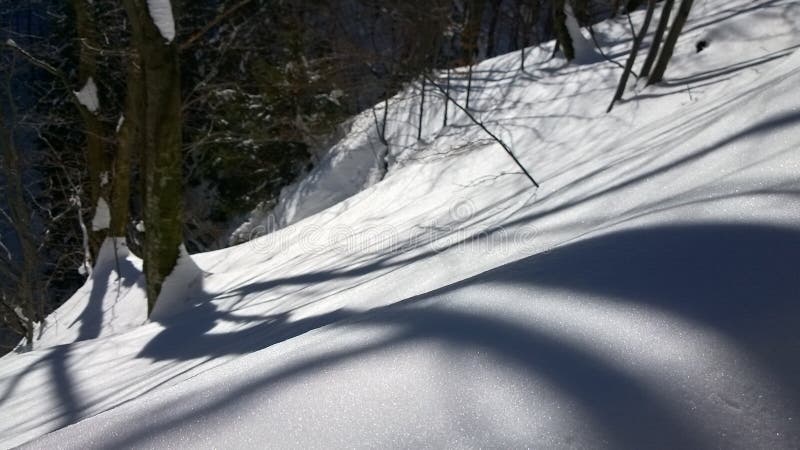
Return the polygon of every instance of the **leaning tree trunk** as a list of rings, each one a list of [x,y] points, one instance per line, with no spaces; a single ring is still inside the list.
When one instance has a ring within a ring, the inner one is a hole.
[[[654,36],[645,61],[640,72],[640,77],[646,77],[649,75],[658,53],[668,24],[672,8],[674,4],[674,0],[665,0]]]
[[[615,102],[621,99],[628,81],[635,60],[641,44],[648,31],[655,7],[656,0],[648,0],[648,6],[644,22],[637,36],[635,36],[630,54],[628,58],[614,96],[607,110],[607,113],[611,111]]]
[[[667,67],[672,55],[679,36],[688,18],[694,0],[682,0],[676,15],[663,46],[660,52],[653,71],[648,80],[648,85],[658,82],[662,80]]]
[[[76,93],[80,106],[80,112],[84,125],[86,144],[86,159],[89,178],[89,195],[92,216],[101,220],[93,222],[90,232],[90,249],[94,257],[107,233],[108,223],[103,219],[108,211],[100,211],[98,216],[98,209],[107,209],[110,199],[109,164],[103,142],[103,126],[98,116],[100,107],[97,95],[97,39],[97,31],[91,8],[91,3],[84,0],[73,0],[79,48],[79,63],[78,67],[79,89]]]
[[[131,23],[134,44],[137,48],[142,61],[144,100],[144,144],[142,153],[144,177],[144,211],[145,233],[143,252],[149,312],[153,311],[164,281],[176,265],[182,243],[181,125],[180,77],[178,59],[178,48],[174,39],[174,27],[171,35],[164,35],[154,23],[145,0],[124,0]],[[171,11],[166,11],[169,16],[168,25],[172,23]],[[163,21],[165,11],[158,11]]]

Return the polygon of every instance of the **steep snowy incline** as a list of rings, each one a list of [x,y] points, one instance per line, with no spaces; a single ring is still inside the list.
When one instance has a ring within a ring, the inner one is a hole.
[[[390,102],[387,149],[373,148],[372,111],[356,118],[351,135],[332,151],[386,152],[392,167],[382,180],[323,211],[246,244],[192,257],[205,274],[182,315],[136,327],[137,311],[126,317],[127,328],[105,319],[90,340],[65,323],[61,335],[78,341],[0,358],[0,446],[85,448],[118,447],[343,447],[482,446],[628,448],[800,448],[800,292],[795,261],[800,249],[800,98],[793,94],[800,83],[800,5],[795,1],[709,1],[697,3],[663,86],[633,87],[611,115],[603,115],[620,72],[608,61],[577,66],[547,60],[553,44],[528,51],[526,72],[519,72],[519,54],[504,55],[477,65],[473,110],[483,122],[509,144],[543,185],[535,191],[499,147],[452,107],[448,127],[442,127],[443,98],[429,94],[421,143],[416,141],[419,96],[413,85]],[[628,25],[622,18],[596,27],[606,53],[622,60],[630,43]],[[98,310],[91,283],[70,301],[70,310]],[[699,38],[711,43],[701,54],[693,50]],[[462,77],[453,90],[463,100],[465,83]]]

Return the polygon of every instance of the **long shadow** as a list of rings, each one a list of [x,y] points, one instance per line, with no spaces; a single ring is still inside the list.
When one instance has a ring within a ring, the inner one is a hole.
[[[759,66],[787,56],[800,46],[800,45],[795,45],[755,58],[742,61],[719,68],[709,70],[681,78],[671,78],[661,83],[667,86],[671,86],[688,84],[715,79],[726,75],[730,75],[743,70]]]
[[[760,224],[715,223],[695,225],[674,225],[622,231],[588,239],[511,263],[440,290],[366,313],[341,311],[289,324],[285,315],[273,316],[257,327],[219,337],[202,335],[210,323],[182,326],[198,328],[166,330],[149,344],[141,355],[157,359],[180,357],[186,350],[169,350],[182,345],[190,331],[192,346],[201,341],[193,357],[254,351],[328,324],[335,328],[384,327],[398,331],[391,339],[339,352],[286,367],[265,378],[241,386],[223,398],[164,423],[146,424],[147,433],[128,429],[115,445],[134,445],[157,433],[216,414],[279,382],[304,373],[321,371],[353,359],[410,341],[427,340],[448,342],[458,349],[481,348],[507,364],[547,380],[586,411],[597,429],[602,430],[613,448],[699,448],[719,446],[719,437],[705,435],[691,424],[691,414],[675,410],[632,375],[580,347],[519,323],[467,312],[439,304],[435,298],[471,284],[554,286],[573,291],[599,295],[611,302],[624,302],[665,311],[719,332],[730,338],[767,375],[761,382],[789,393],[787,399],[793,408],[800,406],[800,360],[800,286],[796,261],[800,252],[800,230]],[[679,380],[685,374],[675,373],[669,375]],[[631,423],[647,423],[648,427],[635,427]]]
[[[507,367],[529,373],[534,377],[544,378],[564,395],[584,409],[594,427],[613,448],[702,448],[711,445],[706,437],[692,428],[682,414],[662,402],[637,380],[587,351],[538,331],[510,321],[439,307],[424,296],[400,304],[378,309],[366,314],[343,313],[354,319],[337,325],[345,328],[386,327],[400,331],[385,341],[367,343],[357,348],[334,352],[315,359],[287,366],[269,376],[238,387],[224,397],[195,409],[190,413],[152,424],[145,418],[116,436],[111,445],[116,448],[147,444],[148,439],[176,428],[221,414],[226,414],[225,409],[252,398],[271,386],[310,373],[325,373],[350,360],[388,350],[395,346],[421,341],[438,341],[453,345],[458,351],[485,350]],[[657,424],[657,427],[635,427],[633,423]],[[490,430],[472,429],[471,433],[481,434]],[[438,294],[451,290],[447,287]]]
[[[58,412],[61,418],[61,427],[72,424],[82,419],[81,412],[84,408],[83,402],[75,390],[75,383],[69,365],[72,343],[53,346],[46,353],[13,379],[9,380],[7,388],[0,397],[0,404],[4,404],[25,376],[39,366],[45,366],[49,369],[52,393],[52,397],[58,400]],[[104,300],[106,296],[110,278],[116,275],[119,288],[124,287],[128,288],[139,280],[139,270],[128,260],[121,256],[116,264],[107,260],[97,265],[97,269],[92,275],[93,282],[88,301],[78,317],[69,327],[78,325],[78,334],[74,342],[82,341],[97,338],[102,333]]]
[[[184,316],[173,322],[164,322],[165,328],[145,345],[137,356],[157,360],[188,360],[198,358],[214,358],[226,355],[243,354],[254,352],[348,317],[351,314],[343,310],[339,310],[294,321],[289,321],[290,313],[283,313],[266,316],[242,316],[221,311],[216,308],[208,301],[202,301],[190,312],[188,317]],[[221,333],[208,333],[220,322],[249,324],[245,329]]]
[[[792,404],[800,407],[800,280],[798,261],[800,254],[800,230],[766,225],[709,224],[660,227],[619,232],[559,247],[552,252],[515,263],[506,270],[499,271],[491,278],[498,283],[523,282],[531,284],[563,287],[570,290],[602,295],[639,305],[653,306],[718,330],[735,341],[775,377],[767,382],[778,383],[792,393]]]
[[[800,111],[789,111],[773,115],[693,153],[677,159],[661,166],[632,177],[623,180],[585,196],[574,200],[565,202],[551,208],[541,211],[526,215],[503,225],[507,227],[520,224],[524,224],[556,213],[568,210],[577,206],[620,190],[650,180],[654,177],[664,174],[701,159],[721,148],[746,137],[767,133],[792,126],[800,122]],[[591,180],[591,174],[582,178]],[[606,169],[597,169],[601,171]]]
[[[139,278],[140,272],[127,258],[119,257],[117,263],[119,267],[115,267],[113,263],[108,262],[91,274],[94,280],[88,301],[84,309],[76,320],[70,326],[79,323],[79,333],[75,341],[89,340],[97,337],[102,333],[104,300],[111,277],[115,275],[117,279],[117,289],[129,288],[135,284]],[[116,297],[119,301],[119,290]]]

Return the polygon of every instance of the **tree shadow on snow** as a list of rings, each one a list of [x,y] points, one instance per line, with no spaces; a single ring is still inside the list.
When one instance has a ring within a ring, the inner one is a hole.
[[[156,359],[180,357],[182,342],[208,341],[193,351],[206,351],[208,356],[257,350],[325,325],[337,328],[386,327],[397,331],[388,339],[342,350],[283,367],[261,379],[235,387],[230,394],[168,421],[128,428],[114,445],[134,445],[182,424],[225,413],[225,409],[277,383],[305,374],[324,372],[347,361],[411,341],[433,341],[447,343],[456,351],[485,350],[509,367],[520,369],[536,378],[542,378],[580,406],[606,438],[609,447],[626,448],[707,447],[720,445],[720,437],[704,434],[695,423],[702,418],[692,416],[692,411],[677,410],[649,389],[644,381],[608,360],[570,342],[532,326],[457,309],[460,299],[455,294],[445,303],[436,300],[473,284],[549,286],[602,297],[603,301],[627,303],[646,309],[663,311],[726,336],[767,375],[761,382],[789,393],[787,400],[795,410],[800,403],[798,392],[800,373],[800,286],[796,259],[800,253],[799,230],[759,224],[709,224],[664,226],[620,231],[578,241],[497,268],[472,278],[404,302],[363,313],[341,311],[291,323],[281,314],[251,329],[218,337],[204,334],[210,324],[185,323],[154,338],[141,354]],[[490,430],[475,429],[470,432],[486,437]],[[687,374],[667,374],[677,382]],[[264,333],[251,331],[263,327]]]

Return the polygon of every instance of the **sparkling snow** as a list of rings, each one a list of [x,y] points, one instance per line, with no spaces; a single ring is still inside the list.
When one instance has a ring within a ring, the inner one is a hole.
[[[800,312],[797,261],[800,248],[800,97],[793,95],[800,83],[799,3],[785,0],[710,0],[696,4],[662,86],[631,86],[612,114],[603,114],[622,70],[612,63],[570,64],[550,58],[553,42],[528,50],[526,73],[519,72],[519,52],[479,63],[471,104],[479,119],[508,143],[543,187],[535,191],[499,146],[452,107],[449,126],[442,128],[442,96],[428,95],[422,142],[417,142],[418,85],[391,99],[387,149],[377,142],[371,110],[355,118],[349,133],[281,203],[299,219],[278,224],[279,230],[239,246],[190,257],[200,277],[175,276],[184,312],[147,321],[139,260],[125,251],[122,265],[101,257],[91,280],[49,319],[33,351],[0,358],[0,445],[39,448],[264,448],[412,447],[591,448],[800,448]],[[623,62],[630,44],[630,30],[624,15],[594,28],[606,53]],[[354,191],[317,211],[303,210],[302,198],[319,204],[350,175]],[[713,43],[699,55],[693,45],[711,34]],[[465,86],[464,71],[458,70],[452,86]],[[640,10],[632,18],[637,28],[644,16]]]

